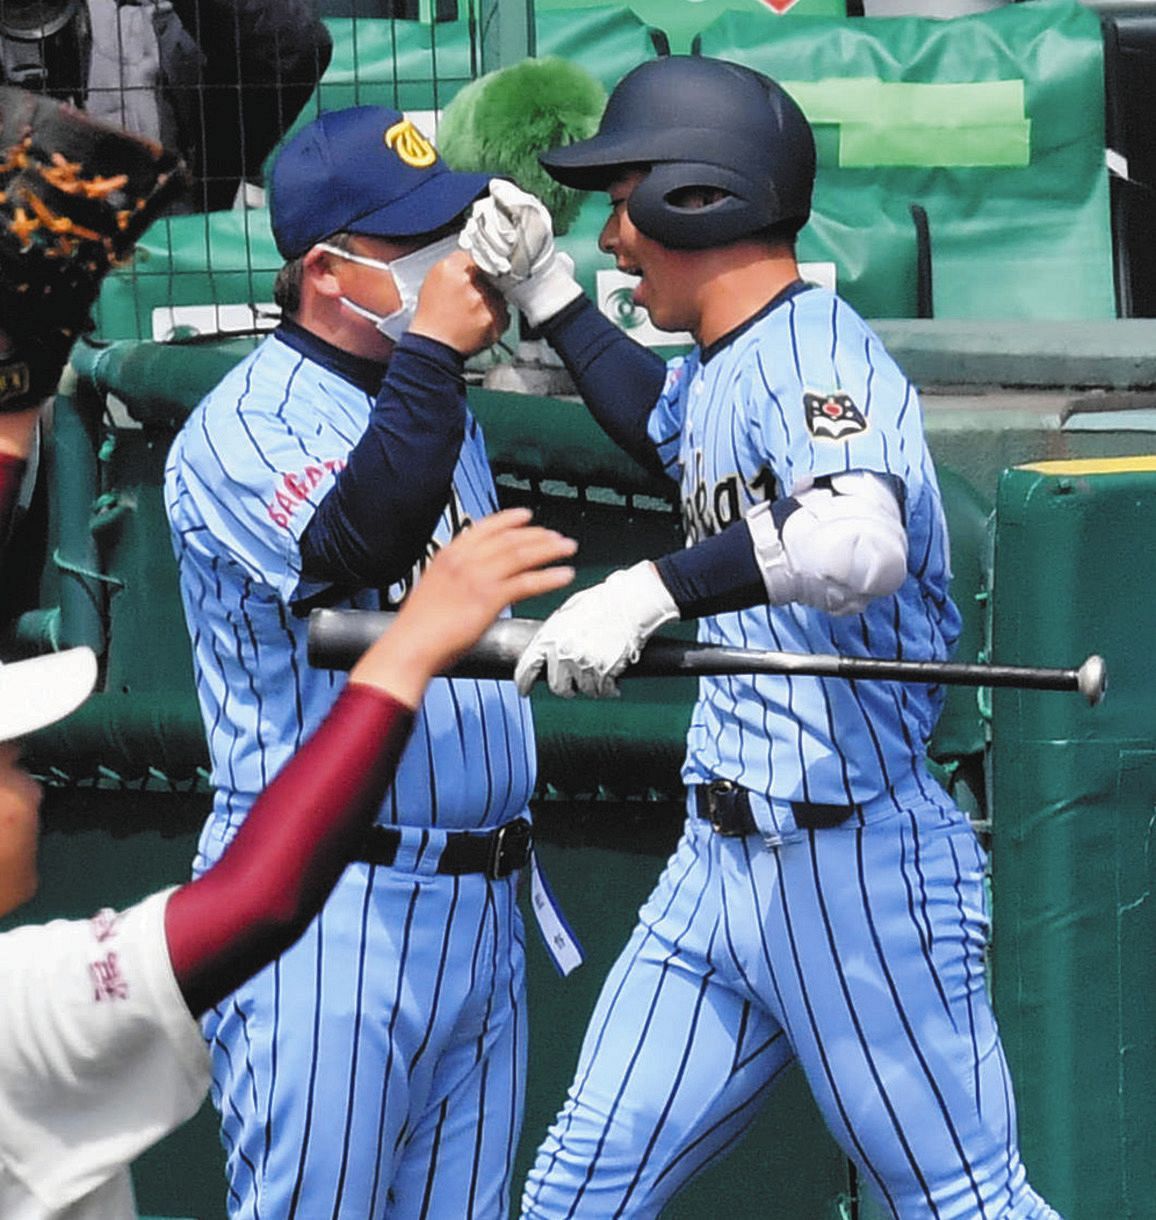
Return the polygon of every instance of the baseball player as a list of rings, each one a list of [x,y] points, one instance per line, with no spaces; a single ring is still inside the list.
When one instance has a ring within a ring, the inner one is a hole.
[[[497,505],[482,434],[465,401],[463,361],[498,338],[509,322],[504,301],[456,244],[466,209],[488,188],[487,176],[450,171],[425,136],[397,111],[374,106],[324,113],[285,145],[270,175],[272,228],[285,263],[275,290],[284,318],[279,328],[209,394],[176,438],[167,467],[166,495],[211,759],[215,801],[200,842],[197,872],[213,862],[245,821],[256,794],[333,705],[344,679],[307,664],[307,611],[314,606],[393,608],[415,587],[430,556]],[[229,1210],[235,1217],[496,1217],[508,1211],[510,1166],[522,1116],[525,1053],[524,942],[515,884],[529,853],[528,801],[536,778],[531,713],[512,682],[438,679],[430,685],[375,826],[319,916],[295,946],[206,1017],[229,1181]]]
[[[540,1149],[522,1198],[526,1217],[654,1216],[688,1179],[733,1145],[789,1063],[800,1063],[830,1129],[890,1214],[899,1217],[1054,1217],[1028,1184],[1018,1153],[1011,1085],[984,985],[984,857],[967,820],[926,770],[925,753],[943,691],[909,684],[773,675],[702,678],[682,769],[688,792],[685,832],[598,999],[567,1100]],[[764,649],[917,659],[946,658],[961,624],[949,595],[948,538],[916,393],[868,327],[840,298],[799,279],[794,237],[808,218],[815,167],[813,134],[799,108],[775,82],[742,66],[702,57],[666,57],[635,68],[613,91],[597,135],[543,155],[547,170],[568,186],[608,190],[610,210],[599,247],[640,280],[633,296],[661,329],[690,331],[696,346],[666,366],[599,316],[553,248],[548,215],[536,200],[501,182],[476,206],[462,243],[563,356],[594,416],[624,448],[679,485],[686,549],[632,566],[573,596],[545,622],[521,659],[515,678],[525,692],[541,672],[557,694],[615,694],[615,678],[664,622],[697,618],[702,642]]]
[[[0,1213],[8,1220],[125,1220],[136,1215],[127,1163],[195,1112],[209,1084],[208,1052],[195,1017],[224,999],[238,983],[292,944],[316,914],[380,807],[429,680],[472,643],[506,604],[566,584],[573,570],[549,565],[574,552],[573,542],[547,530],[527,526],[529,511],[517,509],[487,517],[439,554],[391,629],[362,657],[324,723],[273,779],[216,865],[188,884],[158,893],[119,914],[105,909],[89,920],[20,927],[0,936],[0,1028]],[[39,787],[20,767],[13,739],[58,720],[84,701],[97,675],[95,656],[82,647],[0,667],[0,915],[24,902],[35,889]]]

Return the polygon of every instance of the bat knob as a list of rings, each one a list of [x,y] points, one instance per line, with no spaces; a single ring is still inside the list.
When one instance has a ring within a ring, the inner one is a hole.
[[[1096,705],[1103,699],[1107,686],[1106,664],[1100,655],[1092,655],[1087,658],[1077,671],[1077,688],[1092,707]]]

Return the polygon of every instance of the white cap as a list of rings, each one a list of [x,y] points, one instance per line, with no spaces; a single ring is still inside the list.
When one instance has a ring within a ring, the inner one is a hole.
[[[66,650],[0,665],[0,742],[18,738],[61,720],[81,705],[92,691],[97,677],[96,655],[86,646]]]

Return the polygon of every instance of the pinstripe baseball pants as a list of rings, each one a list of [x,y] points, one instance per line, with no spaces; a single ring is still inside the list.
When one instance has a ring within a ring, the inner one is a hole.
[[[985,987],[986,915],[983,851],[963,813],[932,798],[860,824],[793,833],[781,846],[767,848],[758,836],[722,837],[690,811],[685,833],[605,984],[590,1022],[569,1097],[541,1147],[525,1188],[523,1217],[652,1217],[697,1172],[734,1145],[787,1065],[798,1059],[830,1130],[895,1217],[963,1220],[1057,1217],[1029,1186],[1018,1153],[1012,1088]]]
[[[482,875],[445,876],[353,863],[300,941],[203,1019],[213,1061],[213,1100],[220,1111],[229,1189],[229,1214],[237,1220],[449,1220],[505,1220],[509,1210],[509,1179],[523,1111],[526,1026],[524,995],[524,933],[516,899],[517,876],[491,882]]]

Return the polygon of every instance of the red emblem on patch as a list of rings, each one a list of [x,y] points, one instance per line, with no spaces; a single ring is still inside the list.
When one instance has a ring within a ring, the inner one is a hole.
[[[799,0],[763,0],[763,2],[777,14],[781,15],[794,6]]]

